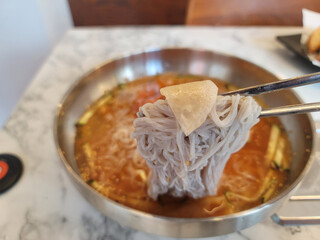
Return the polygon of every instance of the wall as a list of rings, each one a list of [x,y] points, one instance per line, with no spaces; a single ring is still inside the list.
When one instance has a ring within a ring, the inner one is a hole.
[[[66,31],[72,27],[72,22],[68,5],[67,0],[1,0],[0,3],[0,130],[7,119],[30,82],[55,44],[56,44]]]

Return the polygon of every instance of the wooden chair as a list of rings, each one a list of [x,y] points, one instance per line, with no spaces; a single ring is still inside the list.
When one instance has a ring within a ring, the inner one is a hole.
[[[142,25],[161,24],[165,25],[180,24],[185,24],[186,15],[188,3],[189,0],[68,0],[74,23],[75,26],[86,26],[109,25]]]
[[[302,25],[302,8],[306,8],[315,11],[320,12],[320,0],[190,0],[187,15],[186,25],[191,25],[249,25],[275,25],[298,26]]]

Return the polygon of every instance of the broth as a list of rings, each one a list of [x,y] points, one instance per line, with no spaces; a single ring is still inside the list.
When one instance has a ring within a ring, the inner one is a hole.
[[[289,169],[291,158],[291,150],[287,135],[278,118],[262,118],[259,123],[251,129],[249,140],[241,150],[231,155],[219,183],[217,195],[196,199],[185,197],[180,199],[164,195],[159,197],[156,202],[147,195],[147,181],[149,170],[143,158],[137,153],[135,139],[129,138],[133,128],[133,122],[139,107],[148,102],[153,102],[163,97],[159,93],[160,88],[171,85],[207,79],[211,79],[218,87],[220,92],[234,89],[236,87],[219,80],[201,76],[187,75],[169,73],[139,79],[133,82],[119,85],[112,91],[107,93],[95,102],[78,121],[75,143],[75,156],[82,177],[86,182],[103,195],[117,202],[141,211],[164,216],[175,217],[198,218],[225,215],[241,211],[258,205],[268,200],[277,194],[285,182]]]

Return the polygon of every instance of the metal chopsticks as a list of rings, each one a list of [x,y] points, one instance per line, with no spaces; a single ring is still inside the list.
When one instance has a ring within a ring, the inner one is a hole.
[[[277,91],[289,88],[292,88],[311,84],[320,82],[320,72],[310,74],[297,77],[283,80],[275,82],[263,84],[245,88],[240,89],[223,93],[219,94],[223,96],[229,95],[238,94],[249,96],[258,95]]]
[[[298,195],[296,196],[292,196],[290,197],[290,201],[319,201],[320,199],[320,195]]]
[[[302,225],[316,225],[320,224],[320,217],[318,216],[299,217],[286,217],[280,216],[276,214],[273,214],[271,217],[272,220],[276,223],[283,226]]]
[[[310,112],[320,111],[320,102],[316,102],[318,103],[312,103],[295,105],[291,105],[273,108],[267,109],[263,109],[261,112],[259,117],[268,117],[285,115],[294,114],[301,114],[305,113]]]
[[[272,220],[276,223],[283,226],[302,225],[316,225],[320,224],[320,216],[310,216],[292,217],[280,216],[276,213],[271,216]],[[320,195],[298,195],[296,196],[292,196],[290,197],[290,201],[316,201],[320,200]]]
[[[286,79],[281,81],[264,84],[254,86],[236,90],[219,94],[225,96],[235,94],[239,94],[249,96],[264,94],[273,92],[289,88],[292,88],[320,82],[320,72],[311,74],[305,75],[294,78]],[[268,117],[284,115],[293,114],[300,114],[309,112],[320,111],[320,102],[316,102],[318,103],[313,103],[296,105],[292,105],[273,108],[267,109],[263,109],[259,117]]]

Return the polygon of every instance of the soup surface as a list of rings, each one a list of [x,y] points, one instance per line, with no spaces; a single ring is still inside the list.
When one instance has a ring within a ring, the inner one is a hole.
[[[117,202],[136,209],[150,213],[164,216],[194,218],[217,216],[234,213],[256,206],[275,196],[284,184],[289,170],[291,158],[291,150],[287,135],[278,118],[262,118],[259,123],[251,129],[249,140],[242,149],[231,156],[225,168],[219,183],[217,195],[196,199],[187,197],[179,199],[164,195],[159,197],[157,201],[150,198],[147,193],[147,188],[149,169],[144,160],[136,151],[136,141],[130,137],[133,127],[133,122],[139,107],[148,102],[153,102],[163,97],[159,93],[160,87],[207,79],[211,79],[218,87],[220,92],[232,90],[236,87],[219,80],[201,76],[187,75],[168,73],[144,78],[125,84],[120,84],[112,91],[107,93],[95,102],[82,116],[76,124],[77,128],[75,143],[75,156],[82,178],[95,189],[105,196]]]

